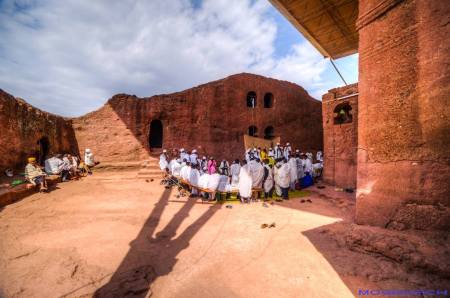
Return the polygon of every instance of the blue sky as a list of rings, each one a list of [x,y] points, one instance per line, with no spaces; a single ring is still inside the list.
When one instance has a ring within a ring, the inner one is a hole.
[[[99,108],[115,93],[126,93],[144,96],[179,91],[236,73],[250,72],[293,82],[302,86],[314,97],[318,99],[328,90],[343,84],[330,62],[322,57],[280,13],[265,0],[173,0],[161,1],[127,0],[116,1],[102,0],[0,0],[0,88],[44,110],[66,116],[78,116]],[[357,82],[357,54],[335,61],[348,83]]]

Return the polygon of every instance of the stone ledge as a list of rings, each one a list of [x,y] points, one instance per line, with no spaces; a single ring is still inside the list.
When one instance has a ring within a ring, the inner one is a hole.
[[[29,183],[25,183],[14,187],[10,187],[0,191],[0,208],[18,201],[24,198],[37,192],[37,187]],[[47,179],[48,186],[54,185],[60,182],[60,177],[57,175],[49,175]]]

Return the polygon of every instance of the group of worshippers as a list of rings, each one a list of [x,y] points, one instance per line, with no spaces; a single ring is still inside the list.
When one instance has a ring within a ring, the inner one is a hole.
[[[242,160],[236,159],[231,164],[226,160],[216,161],[215,157],[199,156],[195,149],[188,153],[184,148],[173,150],[171,159],[165,149],[160,156],[159,164],[161,169],[174,177],[187,182],[192,186],[192,196],[201,194],[200,189],[229,193],[238,192],[242,202],[250,202],[254,193],[258,193],[259,190],[263,191],[265,199],[273,197],[273,192],[284,199],[289,199],[289,191],[313,185],[313,177],[320,176],[323,158],[321,150],[317,152],[316,157],[317,162],[313,163],[313,153],[302,153],[297,149],[294,153],[288,142],[284,148],[278,144],[273,148],[259,148],[247,149]]]
[[[65,182],[71,179],[78,179],[82,171],[88,174],[92,174],[91,168],[96,165],[93,154],[90,149],[85,149],[84,161],[79,159],[78,157],[70,154],[56,154],[46,159],[44,163],[44,167],[41,167],[37,162],[35,157],[28,157],[28,162],[25,168],[25,179],[29,181],[30,183],[39,187],[39,191],[44,192],[48,189],[46,177],[50,175],[56,175],[60,176],[62,182]]]

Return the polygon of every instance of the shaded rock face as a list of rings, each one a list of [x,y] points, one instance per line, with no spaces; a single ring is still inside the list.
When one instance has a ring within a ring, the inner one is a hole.
[[[447,1],[436,1],[404,0],[393,6],[376,6],[374,1],[359,1],[359,70],[358,156],[357,169],[358,183],[356,214],[356,223],[383,226],[393,221],[397,221],[406,226],[432,229],[434,225],[415,224],[418,214],[442,214],[440,209],[425,207],[441,205],[450,207],[450,123],[448,117],[450,113],[449,97],[450,91],[450,74],[448,70],[448,59],[450,52],[448,37],[450,30],[448,19],[450,8]],[[448,223],[439,222],[438,227],[448,227]],[[417,207],[407,206],[413,202]]]
[[[323,177],[326,182],[343,188],[356,188],[357,143],[358,139],[358,84],[353,84],[347,86],[330,90],[322,98],[323,127],[324,139],[324,162]]]
[[[257,126],[257,137],[262,137],[272,129],[274,135],[281,136],[281,142],[290,142],[293,146],[302,150],[314,151],[322,149],[322,124],[321,103],[309,96],[305,90],[297,85],[287,82],[250,74],[239,74],[173,94],[153,96],[149,98],[139,98],[130,95],[120,94],[113,97],[100,109],[79,118],[73,119],[73,126],[80,149],[91,148],[99,160],[108,161],[124,161],[146,158],[154,144],[162,143],[162,147],[169,149],[182,147],[188,150],[197,149],[200,155],[207,154],[219,159],[224,158],[231,159],[242,158],[244,151],[243,135],[248,134],[249,126]],[[256,95],[256,104],[254,108],[246,106],[249,93]],[[163,137],[158,141],[161,131]]]
[[[59,116],[44,112],[30,105],[24,101],[16,98],[0,89],[0,170],[7,168],[14,168],[21,169],[26,163],[26,158],[30,156],[34,156],[42,161],[46,154],[55,153],[67,153],[78,154],[78,147],[72,127],[71,121]]]

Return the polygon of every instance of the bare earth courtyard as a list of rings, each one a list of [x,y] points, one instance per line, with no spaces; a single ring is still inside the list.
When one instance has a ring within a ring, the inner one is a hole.
[[[59,184],[57,189],[47,194],[35,194],[17,203],[5,207],[0,213],[0,234],[1,240],[0,279],[1,297],[89,297],[94,295],[102,297],[146,296],[163,297],[354,297],[359,288],[414,288],[411,278],[386,260],[339,247],[339,243],[330,238],[333,230],[326,228],[341,224],[349,227],[353,210],[353,199],[349,194],[336,192],[330,188],[319,190],[314,187],[308,197],[313,203],[302,203],[299,198],[265,207],[260,203],[246,204],[233,203],[231,209],[222,204],[204,204],[194,199],[176,198],[176,189],[166,189],[156,181],[135,180],[136,172],[99,172],[82,180]],[[327,195],[318,193],[325,190],[340,195],[341,199],[330,199]],[[387,279],[376,275],[387,271],[397,271]],[[276,222],[276,227],[262,229],[260,224]]]

